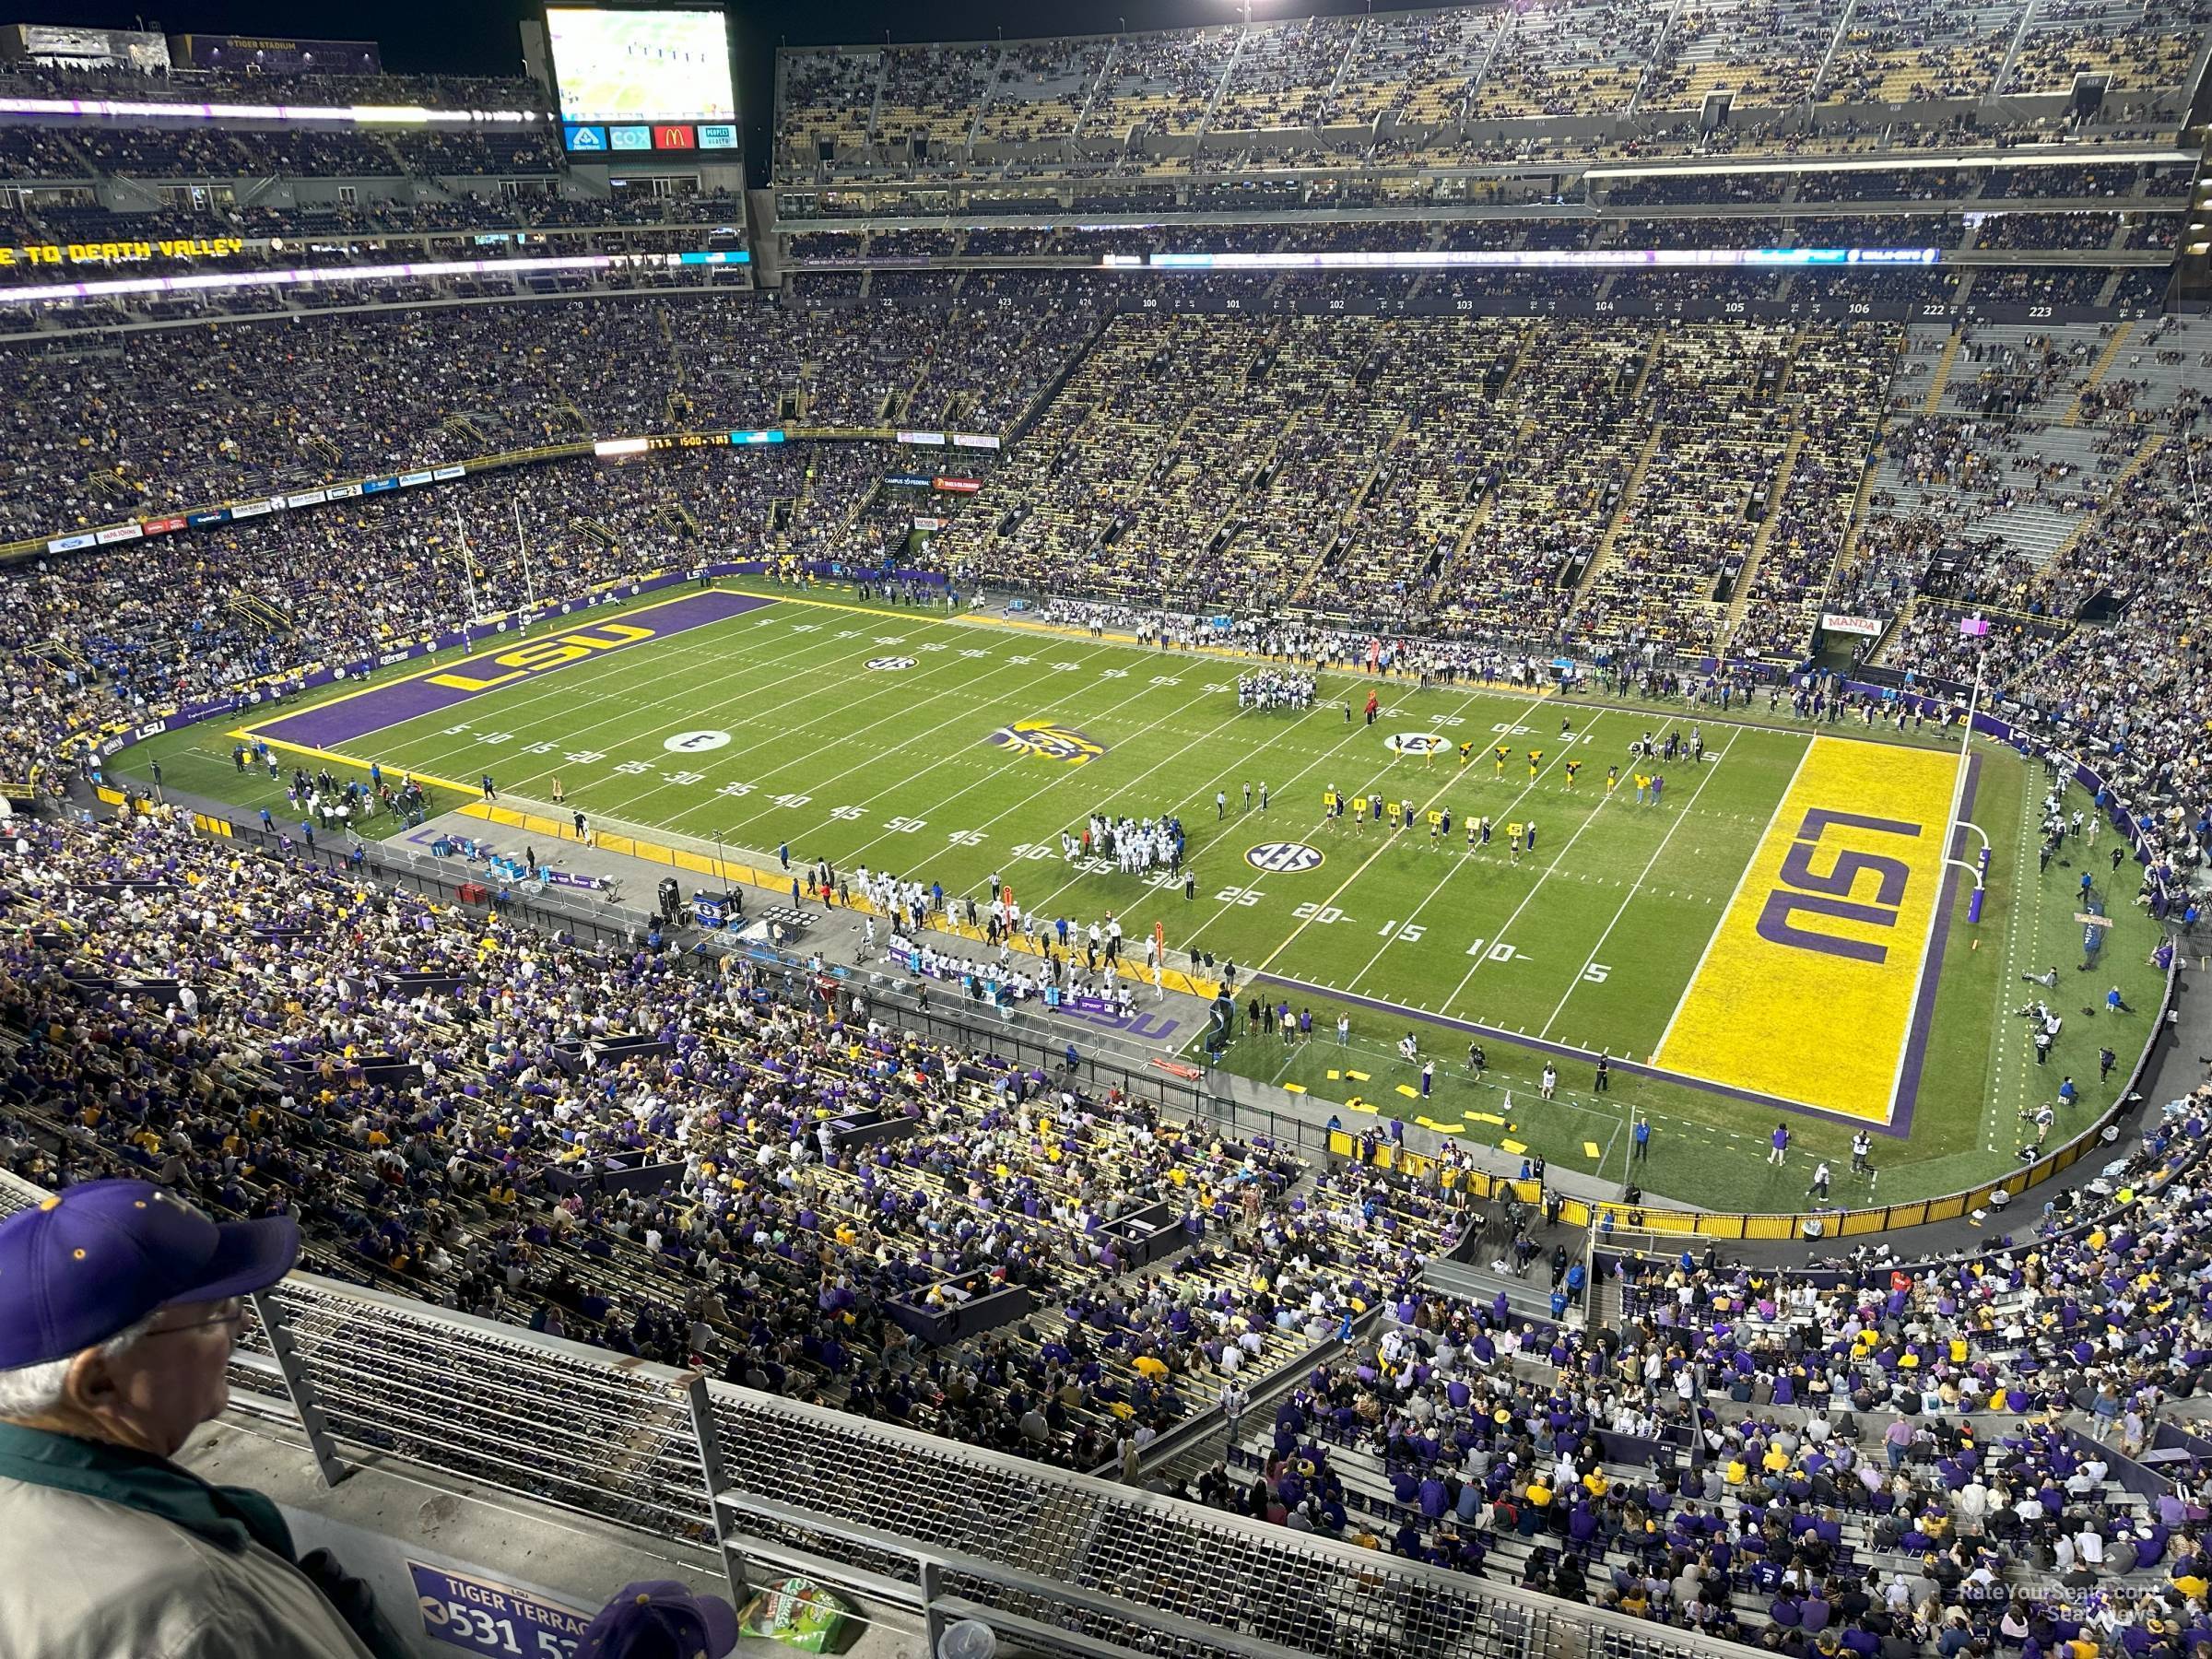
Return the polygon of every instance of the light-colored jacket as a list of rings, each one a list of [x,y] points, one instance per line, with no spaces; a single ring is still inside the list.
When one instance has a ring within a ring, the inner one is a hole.
[[[254,1540],[234,1551],[172,1522],[98,1496],[0,1477],[0,1659],[373,1659],[371,1653],[300,1570]]]

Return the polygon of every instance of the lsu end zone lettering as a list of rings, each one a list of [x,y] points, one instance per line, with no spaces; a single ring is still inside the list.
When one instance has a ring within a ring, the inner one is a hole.
[[[1900,1054],[1909,1035],[1921,962],[1940,890],[1958,758],[1951,754],[1816,736],[1769,827],[1653,1059],[1667,1069],[1879,1123],[1890,1121]]]
[[[430,685],[472,692],[485,690],[583,658],[654,638],[655,629],[634,624],[607,622],[558,635],[549,640],[519,647],[491,656],[491,665],[506,672],[488,675],[454,670],[427,677]]]

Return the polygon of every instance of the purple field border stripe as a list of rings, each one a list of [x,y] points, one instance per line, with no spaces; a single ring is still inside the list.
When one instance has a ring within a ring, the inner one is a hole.
[[[313,748],[332,748],[389,726],[452,707],[486,692],[431,683],[435,675],[480,669],[499,659],[498,651],[455,658],[391,683],[359,691],[252,728],[255,735]],[[679,633],[740,616],[778,603],[773,599],[717,590],[610,615],[606,621],[652,628],[653,638],[631,643],[648,646]],[[587,631],[599,624],[588,610],[569,618],[567,631]],[[496,635],[491,642],[506,650],[540,645],[559,635],[557,631],[505,645]],[[632,647],[615,644],[579,662],[596,662]],[[576,665],[571,662],[534,670],[532,680]]]
[[[1951,859],[1957,856],[1974,806],[1983,756],[1971,755],[1959,814],[1945,849],[1945,865],[1928,961],[1912,1018],[1897,1098],[1893,1104],[1890,1133],[1903,1137],[1911,1133],[1940,983],[1940,977],[1961,876]]]
[[[1266,982],[1349,1003],[1411,1020],[1463,1031],[1533,1050],[1551,1057],[1595,1065],[1597,1053],[1494,1027],[1340,990],[1267,971],[1252,976],[1250,983]],[[1875,1133],[1900,1134],[1870,1119],[1638,1063],[1621,1056],[1607,1055],[1612,1070],[1771,1109],[1865,1127]]]

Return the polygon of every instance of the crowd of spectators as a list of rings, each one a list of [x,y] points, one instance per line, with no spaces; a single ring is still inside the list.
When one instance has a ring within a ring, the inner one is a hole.
[[[2,532],[22,536],[191,508],[234,498],[566,441],[655,430],[806,424],[846,428],[909,424],[994,433],[1017,418],[1085,344],[1096,316],[1081,304],[990,312],[891,308],[864,313],[778,307],[758,294],[672,293],[663,303],[608,298],[561,302],[557,327],[536,305],[489,305],[169,330],[18,347],[5,358],[12,386]]]
[[[1735,609],[1765,652],[1794,649],[1834,562],[1900,342],[1895,328],[1552,324],[1522,318],[1124,315],[1115,318],[969,516],[940,545],[954,568],[1027,586],[1259,608],[1295,605],[1391,628],[1556,629],[1565,644],[1721,643]],[[1754,554],[1771,547],[1771,559],[1735,606]]]
[[[1517,1317],[1503,1296],[1486,1305],[1430,1294],[1399,1298],[1377,1330],[1282,1398],[1261,1431],[1232,1426],[1226,1457],[1176,1494],[1289,1526],[1656,1621],[1791,1653],[1994,1653],[2079,1639],[2139,1653],[2180,1653],[2180,1633],[2212,1630],[2206,1602],[2206,1470],[2196,1444],[2156,1477],[2140,1465],[2159,1419],[2185,1421],[2212,1343],[2212,1324],[2185,1285],[2204,1256],[2197,1224],[2208,1090],[2171,1102],[2088,1194],[2046,1214],[2028,1235],[1948,1260],[1912,1264],[1876,1248],[1832,1270],[1794,1272],[1724,1262],[1711,1246],[1669,1257],[1600,1252],[1597,1268],[1617,1317],[1587,1327]],[[1555,1285],[1583,1271],[1560,1251],[1550,1264]]]
[[[26,942],[0,969],[0,1010],[30,1041],[12,1047],[0,1116],[0,1159],[56,1184],[107,1170],[147,1174],[222,1215],[294,1214],[316,1266],[445,1306],[1078,1467],[1103,1465],[1210,1398],[1220,1379],[1277,1364],[1403,1288],[1453,1233],[1453,1206],[1382,1174],[1312,1171],[1282,1147],[1234,1142],[1112,1090],[923,1036],[807,977],[641,948],[597,950],[373,888],[345,870],[209,843],[163,809],[97,825],[17,823],[0,861]],[[1017,1287],[1038,1304],[1020,1323],[950,1347],[924,1344],[888,1315],[893,1301],[932,1312]],[[1165,1270],[1138,1277],[1113,1223],[1149,1206],[1194,1248]],[[579,1184],[618,1155],[667,1166],[660,1188],[606,1194]],[[842,1147],[820,1120],[858,1113],[904,1121],[894,1137]]]
[[[174,67],[144,71],[124,64],[65,65],[23,59],[0,69],[0,90],[11,97],[198,103],[212,101],[331,105],[396,105],[491,112],[533,112],[552,119],[543,87],[522,76],[315,71],[292,73],[256,64],[233,68]]]
[[[1728,0],[1657,16],[1606,3],[1527,7],[1500,14],[1467,7],[1376,16],[1359,24],[1329,18],[1013,42],[1000,48],[909,46],[790,50],[780,56],[778,181],[786,183],[1120,174],[1170,176],[1269,166],[1321,171],[1408,164],[1466,165],[1556,154],[1562,160],[1773,148],[1787,153],[1961,143],[2042,141],[2051,124],[2041,113],[1977,112],[2010,60],[2006,90],[2063,92],[2082,67],[2111,73],[2117,96],[2100,119],[2112,135],[2179,118],[2178,97],[2207,18],[2191,0],[2166,0],[2145,10],[2100,0],[2041,7],[2026,31],[2022,0],[1983,0],[1962,8],[1909,0],[1848,11],[1828,0]],[[1702,117],[1705,99],[1724,90],[1733,97],[1729,124],[1716,131]],[[1571,116],[1574,132],[1542,132],[1537,124]]]
[[[1076,1467],[1133,1466],[1148,1439],[1380,1306],[1396,1318],[1190,1490],[1203,1500],[1647,1617],[1805,1653],[2035,1642],[2085,1628],[2146,1655],[2205,1621],[2201,1470],[2136,1503],[2111,1477],[2202,1378],[2201,1101],[2178,1102],[2078,1213],[1931,1269],[1865,1260],[1827,1279],[1694,1261],[1626,1262],[1608,1283],[1623,1323],[1597,1333],[1423,1300],[1414,1280],[1464,1222],[1462,1192],[1227,1140],[1130,1100],[935,1040],[814,982],[549,938],[371,889],[357,876],[208,842],[158,808],[103,825],[17,822],[0,854],[15,929],[0,957],[0,1160],[50,1182],[142,1171],[225,1214],[297,1213],[321,1266],[475,1312]],[[1927,362],[1890,324],[1581,324],[1530,318],[1102,315],[1072,275],[1050,302],[980,312],[965,280],[949,308],[777,308],[752,295],[566,306],[557,331],[531,306],[130,335],[120,345],[14,354],[10,496],[27,530],[602,432],[745,424],[1032,429],[995,463],[938,546],[963,578],[1112,596],[1117,619],[1156,618],[1161,600],[1276,615],[1240,637],[1272,654],[1359,662],[1365,629],[1324,629],[1322,615],[1442,636],[1394,647],[1419,672],[1525,678],[1555,641],[1620,661],[1657,645],[1795,656],[1821,605],[1904,618],[1885,663],[1954,684],[1980,665],[2024,716],[2094,750],[2164,861],[2212,839],[2199,737],[2210,720],[2202,340],[2179,322],[2145,328],[2114,362],[2097,334],[1966,335],[1941,355],[1949,382],[1877,441],[1884,472],[1849,559],[1838,560],[1893,381]],[[8,570],[0,776],[53,759],[64,735],[325,661],[353,661],[454,619],[729,551],[843,555],[902,534],[879,486],[896,448],[794,443],[608,466],[568,463],[36,561]],[[1037,1299],[1025,1320],[933,1350],[886,1314],[893,1300],[935,1309],[1007,1286]],[[1191,1247],[1163,1266],[1133,1272],[1109,1224],[1163,1202]],[[1999,532],[2003,515],[2037,500],[2079,512],[2084,529],[2039,562]],[[612,1197],[567,1190],[618,1152],[677,1165],[662,1190]],[[2088,1575],[2067,1606],[2030,1608],[1971,1592],[2020,1570]],[[843,1151],[816,1124],[860,1109],[910,1121],[888,1144]],[[1978,607],[2012,614],[1979,645],[1955,625]]]

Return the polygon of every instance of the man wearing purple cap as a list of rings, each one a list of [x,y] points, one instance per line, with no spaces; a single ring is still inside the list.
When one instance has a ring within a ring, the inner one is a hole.
[[[244,1315],[243,1298],[283,1278],[299,1253],[299,1229],[288,1217],[218,1225],[172,1194],[144,1181],[88,1182],[0,1223],[0,1536],[7,1540],[0,1587],[0,1651],[16,1659],[396,1659],[409,1652],[358,1582],[347,1578],[324,1550],[296,1558],[288,1528],[273,1501],[247,1488],[214,1487],[171,1461],[194,1430],[225,1408],[228,1364]]]

